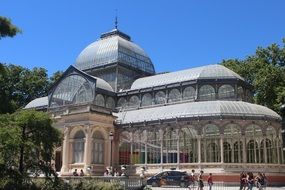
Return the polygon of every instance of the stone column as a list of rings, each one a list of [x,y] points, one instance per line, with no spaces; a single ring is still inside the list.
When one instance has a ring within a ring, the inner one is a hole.
[[[267,160],[267,154],[266,141],[266,134],[263,139],[263,149],[264,149],[262,157],[263,155],[264,158],[264,163],[268,163]],[[273,156],[272,154],[271,156]]]
[[[197,135],[197,139],[198,149],[198,164],[201,164],[201,135]]]
[[[130,156],[131,156],[130,160],[130,164],[133,165],[134,164],[133,159],[133,141],[134,135],[132,131],[131,133],[131,137],[130,141],[131,139],[130,148]]]
[[[66,127],[64,129],[64,137],[62,149],[62,164],[61,173],[65,173],[69,172],[68,163],[69,158],[68,160],[69,156],[69,129],[70,128]]]
[[[163,131],[161,128],[159,131],[160,148],[160,153],[161,153],[160,157],[161,161],[160,160],[161,166],[162,169],[163,159]]]
[[[222,133],[220,136],[220,149],[221,153],[220,151],[221,161],[222,165],[224,162],[224,150],[223,146],[224,140],[224,136]]]
[[[280,164],[280,151],[279,142],[279,138],[276,139],[276,144],[277,158],[277,163]]]
[[[242,146],[243,150],[243,163],[247,163],[247,156],[246,143],[246,139],[244,135],[242,137],[242,142],[243,148]]]
[[[91,164],[91,160],[92,154],[91,156],[92,151],[91,140],[92,142],[91,134],[92,136],[91,131],[92,133],[91,128],[88,124],[88,126],[86,126],[85,131],[85,138],[84,155],[84,167],[85,173],[87,173],[87,169],[90,165]]]
[[[179,134],[179,129],[176,129],[177,143],[177,165],[179,170],[180,160],[180,148],[179,139],[180,141]]]

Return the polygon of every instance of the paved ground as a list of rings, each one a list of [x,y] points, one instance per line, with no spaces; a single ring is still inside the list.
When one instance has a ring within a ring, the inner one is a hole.
[[[172,187],[152,187],[151,186],[152,190],[169,190],[173,189],[178,190],[190,190],[189,188]],[[218,186],[214,186],[213,185],[212,190],[239,190],[239,187],[235,186],[237,187],[229,187],[225,186],[227,187]],[[285,187],[267,187],[266,189],[262,189],[265,190],[285,190]],[[204,187],[204,190],[208,190],[208,187]],[[196,188],[191,188],[191,190],[196,190],[198,189]],[[258,190],[255,186],[253,189],[254,190]]]

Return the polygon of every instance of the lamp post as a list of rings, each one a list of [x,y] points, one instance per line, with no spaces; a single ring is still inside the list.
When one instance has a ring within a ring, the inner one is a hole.
[[[114,136],[112,131],[111,130],[109,134],[110,146],[111,144],[110,151],[110,162],[111,172],[113,168],[112,167],[112,143]]]

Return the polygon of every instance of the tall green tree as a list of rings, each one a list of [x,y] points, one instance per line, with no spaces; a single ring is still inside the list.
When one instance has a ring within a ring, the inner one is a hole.
[[[254,99],[255,103],[263,105],[268,107],[278,112],[281,105],[285,103],[285,40],[284,38],[282,47],[276,44],[273,44],[265,48],[258,47],[255,54],[248,57],[242,60],[233,59],[227,60],[223,60],[222,64],[236,72],[246,79],[245,80],[253,86]]]
[[[4,37],[14,37],[17,33],[21,33],[21,30],[19,28],[12,24],[10,19],[5,17],[0,16],[0,39]]]
[[[3,184],[3,180],[13,183],[14,187],[22,187],[26,185],[25,183],[28,178],[27,177],[29,173],[36,173],[40,172],[45,174],[47,176],[56,174],[50,164],[53,157],[54,148],[57,147],[61,141],[61,135],[59,131],[52,126],[52,121],[47,113],[30,110],[22,110],[10,115],[8,114],[0,116],[0,168],[2,169],[0,175],[0,185]]]

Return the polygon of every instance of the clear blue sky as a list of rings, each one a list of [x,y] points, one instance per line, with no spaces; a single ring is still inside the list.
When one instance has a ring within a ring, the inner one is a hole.
[[[11,18],[13,23],[22,29],[23,33],[13,38],[5,38],[0,41],[0,62],[17,64],[28,68],[45,67],[50,75],[58,70],[64,71],[69,65],[73,64],[80,52],[89,44],[99,38],[100,34],[114,28],[115,9],[118,9],[119,23],[119,29],[131,36],[133,41],[138,44],[146,51],[153,61],[157,72],[181,70],[202,65],[219,63],[222,59],[237,58],[242,59],[248,55],[253,54],[258,46],[265,47],[273,43],[282,44],[282,40],[285,36],[285,0],[207,0],[196,1],[188,0],[81,0],[48,0],[44,1],[34,0],[11,0],[7,1],[3,0],[0,5],[0,15]]]

